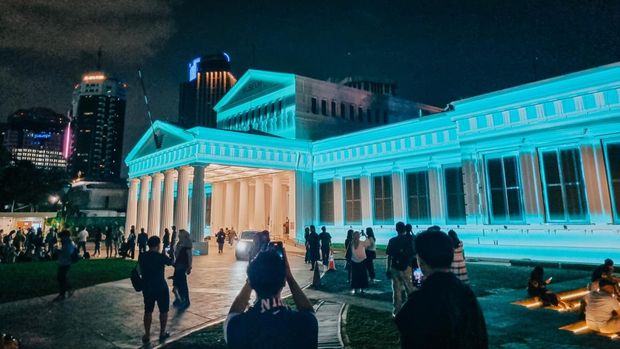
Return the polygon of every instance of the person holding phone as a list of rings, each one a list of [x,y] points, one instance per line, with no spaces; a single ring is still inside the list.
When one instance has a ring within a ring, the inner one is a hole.
[[[570,306],[554,293],[551,290],[547,289],[547,285],[551,283],[552,277],[544,280],[544,269],[540,266],[536,266],[531,273],[528,282],[528,295],[531,297],[539,297],[544,306],[554,305],[552,306],[559,306],[566,309]]]

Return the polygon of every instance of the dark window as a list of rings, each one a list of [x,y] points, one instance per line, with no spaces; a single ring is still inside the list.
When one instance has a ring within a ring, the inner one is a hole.
[[[345,179],[345,224],[357,224],[361,223],[361,203],[360,182],[360,178]]]
[[[271,103],[271,114],[274,115],[275,113],[275,104],[273,103]]]
[[[486,163],[488,178],[488,186],[490,202],[491,218],[494,223],[503,223],[522,222],[523,218],[521,197],[522,199],[518,170],[518,162],[516,156],[509,156],[501,158],[488,159]]]
[[[318,110],[317,99],[313,97],[312,96],[311,103],[311,112],[314,114],[318,114]]]
[[[205,219],[208,225],[210,225],[211,219],[211,210],[212,202],[211,204],[212,198],[212,193],[207,193],[206,196],[205,215]]]
[[[612,198],[612,202],[614,209],[614,220],[616,224],[620,221],[620,143],[616,143],[614,144],[608,144],[606,148],[609,182],[610,180],[610,193]]]
[[[278,112],[279,114],[282,113],[282,103],[281,99],[278,103]]]
[[[463,184],[462,167],[456,167],[452,168],[446,168],[444,173],[445,175],[445,184],[447,208],[447,217],[448,223],[456,224],[465,223],[465,210],[464,191]]]
[[[375,123],[379,124],[381,121],[381,115],[380,110],[376,109],[375,112]]]
[[[383,176],[377,176],[373,178],[373,187],[374,209],[374,220],[375,224],[388,223],[393,223],[393,215],[392,192],[392,179],[391,175],[385,175]]]
[[[341,118],[345,118],[346,117],[345,112],[346,114],[346,108],[344,103],[341,103],[340,106],[340,116]]]
[[[354,120],[355,116],[355,111],[353,110],[355,110],[353,105],[349,105],[349,118],[350,120]]]
[[[329,182],[325,182],[319,183],[319,206],[320,220],[321,224],[334,224],[334,207],[333,186],[333,182]]]
[[[327,113],[327,102],[326,100],[322,100],[321,103],[321,114],[325,116],[329,115]]]
[[[426,171],[416,172],[406,174],[407,189],[408,219],[415,223],[430,223],[430,205],[428,181],[428,172]]]
[[[585,200],[585,186],[582,174],[580,156],[578,149],[575,148],[571,149],[565,149],[543,152],[542,156],[543,160],[543,181],[545,189],[547,208],[547,214],[549,221],[560,222],[581,222],[585,221],[586,217],[587,204]]]
[[[337,102],[333,101],[331,103],[331,116],[335,117],[337,116],[337,112],[336,103]]]
[[[372,111],[371,109],[367,109],[366,113],[367,115],[367,121],[368,123],[372,123]]]
[[[358,120],[359,122],[363,122],[364,119],[363,110],[361,107],[358,107]]]
[[[384,111],[383,114],[383,123],[386,124],[388,123],[388,115],[387,111]]]

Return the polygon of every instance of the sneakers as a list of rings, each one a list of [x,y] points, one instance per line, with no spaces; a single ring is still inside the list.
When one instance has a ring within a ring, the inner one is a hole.
[[[161,334],[160,333],[159,340],[161,342],[162,342],[166,340],[166,339],[170,337],[170,333],[169,332],[165,332]]]

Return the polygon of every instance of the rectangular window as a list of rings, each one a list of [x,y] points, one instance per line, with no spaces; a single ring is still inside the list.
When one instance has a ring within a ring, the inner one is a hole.
[[[334,207],[333,186],[333,182],[329,181],[330,182],[325,182],[319,183],[319,208],[320,220],[321,224],[334,224]]]
[[[614,221],[617,225],[620,220],[620,143],[615,143],[613,144],[608,144],[606,148],[606,156],[607,160],[608,174],[610,184],[610,194],[612,198],[612,202],[614,211]]]
[[[349,118],[350,120],[354,120],[355,116],[354,106],[352,105],[350,105],[349,108]]]
[[[337,115],[337,110],[336,103],[337,102],[333,101],[331,103],[331,116],[336,117]]]
[[[322,100],[321,103],[321,114],[325,116],[327,116],[327,102],[326,100]]]
[[[372,111],[371,109],[367,109],[367,121],[368,123],[372,123]]]
[[[377,109],[375,111],[375,123],[379,124],[381,122],[380,111],[381,110]]]
[[[361,202],[360,179],[358,178],[345,179],[345,224],[349,225],[352,224],[361,224]]]
[[[585,198],[585,186],[582,173],[580,156],[580,152],[575,148],[568,149],[560,149],[548,151],[542,153],[543,166],[543,179],[547,209],[547,217],[550,222],[562,222],[566,223],[575,222],[583,222],[586,220],[587,204]]]
[[[359,122],[363,122],[364,119],[363,110],[361,107],[358,107],[358,120]]]
[[[345,112],[346,114],[346,108],[344,103],[341,103],[340,106],[340,117],[344,119],[346,117]]]
[[[414,172],[406,174],[408,219],[412,222],[417,224],[422,223],[426,224],[430,222],[430,201],[429,196],[428,175],[428,171],[421,171],[419,172]]]
[[[387,111],[384,111],[383,114],[383,123],[386,124],[388,123],[388,115]]]
[[[282,112],[282,103],[281,99],[278,103],[278,114],[281,114]]]
[[[313,97],[311,99],[311,112],[314,114],[318,114],[318,110],[317,99]]]
[[[453,224],[460,224],[465,223],[465,206],[463,182],[462,167],[454,167],[452,168],[446,168],[444,172],[444,183],[446,192],[447,214],[447,222]]]
[[[506,156],[506,157],[487,159],[486,163],[491,216],[493,223],[517,223],[523,221],[522,202],[522,197],[518,169],[518,162],[516,156]]]
[[[373,214],[375,224],[388,223],[393,223],[393,213],[392,190],[392,179],[391,175],[385,175],[383,176],[379,176],[373,177],[373,192],[374,210]]]

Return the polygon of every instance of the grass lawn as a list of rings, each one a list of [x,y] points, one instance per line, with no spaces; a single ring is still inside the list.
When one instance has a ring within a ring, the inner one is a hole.
[[[400,343],[398,331],[390,312],[384,312],[351,305],[348,309],[346,323],[344,330],[348,337],[348,346],[352,348],[385,349],[400,348]]]
[[[56,280],[57,264],[54,260],[53,261],[36,262],[9,264],[0,264],[0,303],[8,302],[53,294],[58,291],[58,285]],[[113,259],[100,259],[96,260],[82,260],[72,266],[69,272],[69,280],[74,289],[82,288],[102,283],[128,278],[136,262],[131,260]]]

